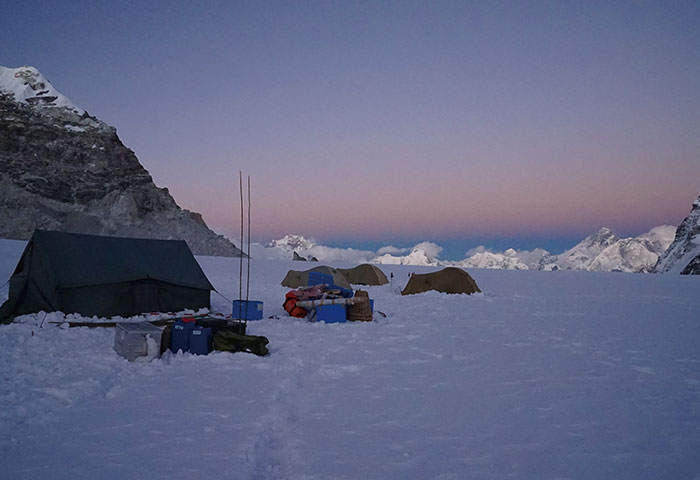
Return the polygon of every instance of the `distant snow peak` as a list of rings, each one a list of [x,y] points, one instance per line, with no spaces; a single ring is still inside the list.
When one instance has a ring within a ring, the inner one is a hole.
[[[464,260],[452,263],[456,266],[467,268],[503,269],[516,270],[558,270],[562,269],[598,271],[651,272],[659,255],[667,249],[674,236],[675,228],[671,226],[659,226],[637,237],[621,239],[609,228],[603,227],[570,249],[559,255],[553,255],[540,247],[530,251],[517,251],[511,248],[501,253],[491,251],[482,246],[470,250]]]
[[[341,262],[364,263],[374,256],[373,252],[348,248],[340,248],[330,247],[318,244],[315,240],[308,239],[302,235],[292,234],[287,234],[283,238],[271,241],[264,245],[254,245],[253,252],[253,257],[273,259],[306,260],[310,261],[331,262]]]
[[[620,240],[612,230],[606,227],[602,227],[595,233],[587,237],[572,248],[557,256],[557,263],[559,268],[577,270],[588,270],[591,264],[600,253],[608,247]]]
[[[588,237],[571,249],[558,256],[555,262],[558,268],[576,270],[635,272],[647,273],[653,270],[659,256],[667,249],[673,238],[676,227],[665,225],[656,227],[639,236],[620,239],[608,228],[602,228],[594,234]]]
[[[14,95],[16,102],[25,104],[36,107],[53,108],[64,108],[79,115],[83,115],[85,111],[75,105],[66,97],[53,87],[49,81],[35,67],[27,66],[16,68],[12,68],[0,66],[0,91]]]
[[[530,269],[527,265],[520,261],[515,250],[510,248],[502,253],[496,253],[485,250],[475,252],[470,256],[459,262],[455,262],[455,266],[466,268],[504,269],[509,270],[526,270]]]
[[[500,253],[491,251],[482,246],[480,246],[468,251],[465,259],[459,262],[455,262],[454,265],[465,268],[478,268],[495,269],[518,270],[540,269],[539,265],[541,260],[550,253],[545,250],[540,248],[530,251],[517,251],[511,247]]]
[[[372,263],[383,264],[403,265],[422,266],[437,266],[441,264],[437,258],[442,251],[442,247],[432,242],[425,241],[415,245],[407,255],[401,256],[397,256],[387,253],[377,256],[371,260]]]
[[[284,250],[290,253],[302,250],[307,250],[315,246],[316,242],[301,235],[291,234],[286,234],[283,238],[271,241],[267,244],[265,246],[269,248],[275,248]]]

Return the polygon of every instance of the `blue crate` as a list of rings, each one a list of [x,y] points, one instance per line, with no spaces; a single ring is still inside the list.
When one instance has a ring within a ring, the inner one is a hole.
[[[326,323],[343,323],[347,321],[346,310],[345,305],[336,304],[338,305],[321,305],[316,308],[316,321],[322,321]]]
[[[212,351],[212,328],[195,327],[190,333],[189,338],[189,348],[191,353],[198,355],[206,355]]]
[[[176,321],[172,326],[171,335],[170,349],[174,354],[181,350],[185,352],[189,351],[190,333],[195,328],[195,324],[191,322]]]
[[[233,301],[232,316],[233,319],[248,320],[259,320],[263,318],[263,301],[254,301],[236,300]]]
[[[331,286],[333,285],[333,279],[332,275],[327,274],[319,272],[309,272],[308,277],[307,286],[312,286],[321,284],[325,284]]]

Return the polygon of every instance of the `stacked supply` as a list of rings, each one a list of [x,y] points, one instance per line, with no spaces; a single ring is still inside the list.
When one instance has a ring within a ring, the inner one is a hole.
[[[348,298],[345,292],[329,289],[328,284],[318,284],[316,285],[295,289],[287,293],[283,307],[291,316],[301,318],[305,317],[312,321],[322,321],[326,323],[342,323],[347,320],[354,321],[372,321],[373,302],[365,291],[359,289],[354,297]]]
[[[214,340],[221,333],[236,335],[245,337],[246,325],[242,322],[230,320],[211,318],[203,318],[195,320],[194,318],[184,318],[172,324],[170,340],[170,349],[173,353],[182,352],[189,352],[196,355],[208,355],[213,349],[217,349]]]

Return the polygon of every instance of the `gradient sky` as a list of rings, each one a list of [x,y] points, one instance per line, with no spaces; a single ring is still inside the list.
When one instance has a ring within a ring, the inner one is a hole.
[[[423,239],[453,245],[462,253],[480,243],[497,248],[543,246],[559,252],[604,225],[623,235],[635,235],[661,224],[679,224],[700,191],[700,2],[595,1],[509,2],[330,2],[176,2],[4,2],[0,19],[0,66],[33,65],[76,104],[117,128],[120,138],[134,151],[159,186],[167,186],[181,207],[201,212],[214,230],[236,236],[238,225],[238,170],[253,178],[253,238],[263,241],[297,232],[331,245],[406,246]]]

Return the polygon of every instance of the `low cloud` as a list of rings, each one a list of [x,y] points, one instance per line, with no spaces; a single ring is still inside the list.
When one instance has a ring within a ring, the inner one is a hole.
[[[431,261],[438,257],[443,250],[443,248],[436,244],[432,242],[427,241],[418,244],[413,247],[413,250],[422,250]]]
[[[409,253],[411,249],[409,248],[402,248],[391,246],[383,246],[375,253],[379,256],[386,254],[395,255],[401,255]]]

